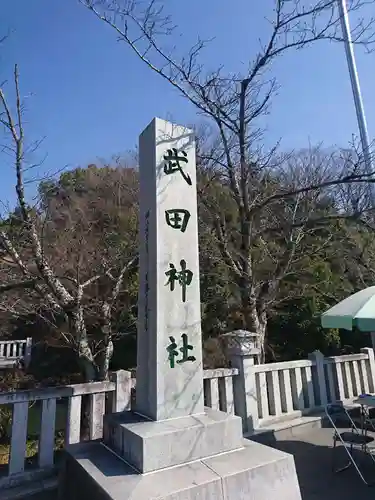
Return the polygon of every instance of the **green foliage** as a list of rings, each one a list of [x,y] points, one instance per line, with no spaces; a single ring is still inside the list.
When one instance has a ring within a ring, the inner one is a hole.
[[[315,350],[319,350],[327,355],[331,355],[336,354],[340,346],[340,333],[336,330],[324,330],[320,325],[320,316],[327,308],[317,295],[312,297],[291,299],[283,303],[283,307],[275,314],[271,317],[268,328],[270,349],[274,358],[280,360],[301,359],[306,357]]]
[[[9,435],[9,430],[11,425],[12,419],[12,406],[2,405],[0,407],[0,442],[4,441]]]

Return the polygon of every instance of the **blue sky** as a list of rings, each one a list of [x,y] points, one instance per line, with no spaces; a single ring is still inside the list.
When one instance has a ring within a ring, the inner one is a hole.
[[[55,171],[64,167],[84,166],[95,161],[98,157],[107,159],[136,145],[139,134],[154,116],[173,117],[174,121],[189,123],[199,121],[194,108],[185,101],[163,81],[153,74],[129,51],[124,43],[117,43],[115,33],[95,18],[75,0],[1,0],[0,35],[11,29],[11,36],[0,50],[0,81],[11,78],[14,62],[19,64],[22,93],[29,96],[26,102],[26,129],[29,139],[46,138],[39,150],[35,162],[48,155],[39,173]],[[298,148],[322,141],[326,145],[347,146],[353,133],[357,135],[357,127],[343,46],[319,41],[314,47],[284,56],[274,66],[272,71],[279,81],[280,89],[273,101],[270,115],[263,121],[267,129],[265,140],[269,146],[280,138],[283,149]],[[205,53],[203,60],[208,69],[223,64],[228,71],[240,71],[245,68],[257,49],[260,39],[266,39],[268,31],[263,17],[273,0],[232,0],[229,12],[227,0],[191,0],[184,2],[177,0],[166,0],[165,4],[179,25],[181,44],[187,44],[199,34],[206,38],[216,37]],[[360,48],[356,53],[371,139],[375,133],[375,98],[374,94],[375,54],[366,55]],[[0,201],[14,201],[14,175],[10,162],[0,155],[1,167]]]

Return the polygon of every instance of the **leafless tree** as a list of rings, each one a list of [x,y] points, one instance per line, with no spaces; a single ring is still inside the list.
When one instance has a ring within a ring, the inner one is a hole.
[[[19,78],[17,66],[15,66],[14,77],[16,100],[14,114],[6,98],[4,90],[0,87],[0,121],[10,141],[3,145],[3,150],[13,155],[16,179],[17,211],[15,228],[8,222],[1,224],[0,233],[1,265],[3,276],[7,275],[10,281],[1,285],[0,292],[28,289],[39,301],[38,309],[57,328],[60,338],[77,352],[87,380],[104,379],[108,376],[109,363],[113,350],[112,311],[121,292],[127,275],[137,265],[137,257],[130,245],[128,255],[116,255],[114,259],[109,260],[110,255],[104,255],[94,251],[92,256],[84,255],[86,239],[90,237],[90,224],[85,222],[84,216],[69,219],[67,210],[63,210],[64,206],[47,207],[47,212],[41,213],[35,208],[28,206],[25,193],[25,174],[27,170],[26,156],[27,152],[23,122],[23,108],[19,85]],[[1,307],[15,315],[20,314],[31,305],[35,305],[35,300],[31,304],[27,304],[27,294],[22,296],[14,296]],[[99,322],[100,336],[91,341],[87,326],[87,315],[96,306]],[[48,218],[48,210],[60,210],[60,226]],[[100,299],[94,300],[92,290],[94,286],[101,287]],[[75,214],[81,214],[79,206],[75,205]],[[58,203],[59,197],[55,195],[54,202]],[[62,327],[61,317],[64,323]]]
[[[246,74],[226,74],[223,67],[207,72],[200,58],[208,41],[200,39],[180,58],[176,51],[168,49],[168,42],[177,30],[170,16],[165,14],[162,2],[154,0],[145,3],[137,0],[80,0],[96,17],[114,29],[116,34],[147,66],[170,84],[214,124],[215,130],[210,147],[201,151],[200,163],[206,174],[206,189],[201,188],[201,195],[208,211],[222,256],[231,272],[232,281],[236,284],[241,300],[244,327],[259,334],[264,355],[268,308],[277,295],[281,280],[285,279],[295,265],[296,251],[316,221],[316,214],[311,218],[311,207],[321,203],[322,193],[341,185],[367,182],[371,173],[364,173],[361,159],[353,163],[347,158],[341,163],[328,161],[326,169],[321,160],[318,170],[295,163],[287,179],[285,172],[288,158],[277,158],[276,149],[266,152],[262,145],[262,132],[257,120],[266,113],[277,86],[276,80],[269,72],[271,64],[284,53],[323,41],[342,41],[340,22],[335,0],[275,0],[268,38],[250,61]],[[374,41],[374,20],[361,18],[362,8],[369,3],[364,0],[352,0],[348,2],[348,11],[358,19],[352,32],[353,42],[370,50]],[[222,201],[225,191],[233,202],[233,219],[230,225],[218,200]],[[256,254],[272,263],[272,273],[261,277],[257,273],[258,259]],[[270,235],[271,231],[279,243],[273,245],[271,237],[265,238],[265,231]],[[315,161],[311,153],[308,161]],[[216,190],[222,188],[222,196]]]

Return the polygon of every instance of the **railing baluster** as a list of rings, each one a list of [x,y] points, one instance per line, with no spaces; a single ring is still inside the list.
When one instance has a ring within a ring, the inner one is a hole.
[[[367,367],[367,365],[366,361],[368,360],[361,360],[360,362],[362,374],[363,384],[363,392],[365,393],[369,393],[370,389],[369,386],[369,381]]]
[[[354,359],[352,367],[353,365],[354,383],[355,387],[354,391],[354,395],[357,396],[361,394],[362,392],[362,390],[360,378],[358,364],[359,362],[355,360]]]
[[[259,386],[260,405],[258,404],[258,408],[260,411],[260,418],[265,419],[270,416],[269,409],[268,395],[267,386],[266,373],[262,372],[259,372],[258,375],[257,379]]]
[[[215,410],[220,410],[219,397],[218,379],[216,378],[209,378],[204,380],[204,387],[206,399],[206,402],[207,406]]]
[[[351,399],[352,397],[353,399],[353,387],[351,375],[350,366],[348,361],[345,361],[343,364],[344,371],[346,380],[347,398]]]
[[[290,372],[289,368],[281,371],[281,377],[282,382],[281,387],[281,398],[282,408],[283,412],[288,413],[294,412],[293,411],[292,388],[291,383]]]
[[[315,406],[315,399],[313,381],[312,374],[312,370],[310,366],[306,366],[305,368],[306,378],[307,388],[308,400],[308,404],[309,408],[314,408]]]
[[[346,399],[346,395],[345,391],[343,373],[343,363],[337,362],[339,363],[335,363],[338,384],[339,394],[339,400],[342,401]]]
[[[25,465],[26,444],[27,436],[28,410],[29,405],[27,401],[20,403],[15,403],[13,406],[12,427],[9,467],[9,474],[11,475],[23,472]]]
[[[220,377],[218,380],[219,399],[220,405],[220,410],[227,413],[234,414],[234,407],[233,388],[233,384],[232,377]]]
[[[296,397],[295,401],[297,409],[301,410],[305,409],[305,405],[303,391],[302,375],[300,366],[299,367],[295,368],[296,395],[294,396]]]
[[[81,414],[82,396],[73,396],[69,398],[68,407],[67,421],[65,441],[66,445],[80,442],[81,420]]]
[[[54,461],[54,446],[55,432],[56,410],[56,399],[48,399],[42,401],[42,413],[40,435],[38,460],[39,458],[39,467],[43,468],[44,467],[52,466]]]
[[[269,399],[270,413],[276,417],[280,416],[282,412],[281,407],[281,403],[280,388],[278,371],[272,371],[269,378],[270,382],[269,387],[270,388],[269,395]]]
[[[90,429],[90,439],[93,440],[102,438],[103,434],[103,416],[105,412],[105,393],[100,393],[98,394],[92,394],[90,397],[90,421],[89,425]]]
[[[336,394],[333,375],[333,370],[334,364],[332,363],[327,363],[326,367],[327,367],[328,384],[329,390],[329,399],[330,403],[334,403],[336,400]]]

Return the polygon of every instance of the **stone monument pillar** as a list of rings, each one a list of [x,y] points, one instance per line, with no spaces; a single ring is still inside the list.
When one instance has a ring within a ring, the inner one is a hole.
[[[140,283],[138,317],[138,338],[136,412],[157,421],[195,414],[202,414],[204,410],[202,382],[203,378],[202,365],[198,240],[195,141],[193,132],[187,129],[156,118],[150,124],[141,135],[139,145],[140,173],[140,234],[145,236],[140,238]]]
[[[248,498],[263,500],[271,498],[301,500],[293,459],[290,455],[243,439],[241,417],[204,407],[200,310],[196,179],[194,135],[191,130],[155,118],[140,136],[140,276],[136,389],[136,406],[134,410],[104,416],[104,441],[74,445],[69,448],[61,481],[62,493],[72,500],[83,498],[127,500],[238,500]]]

